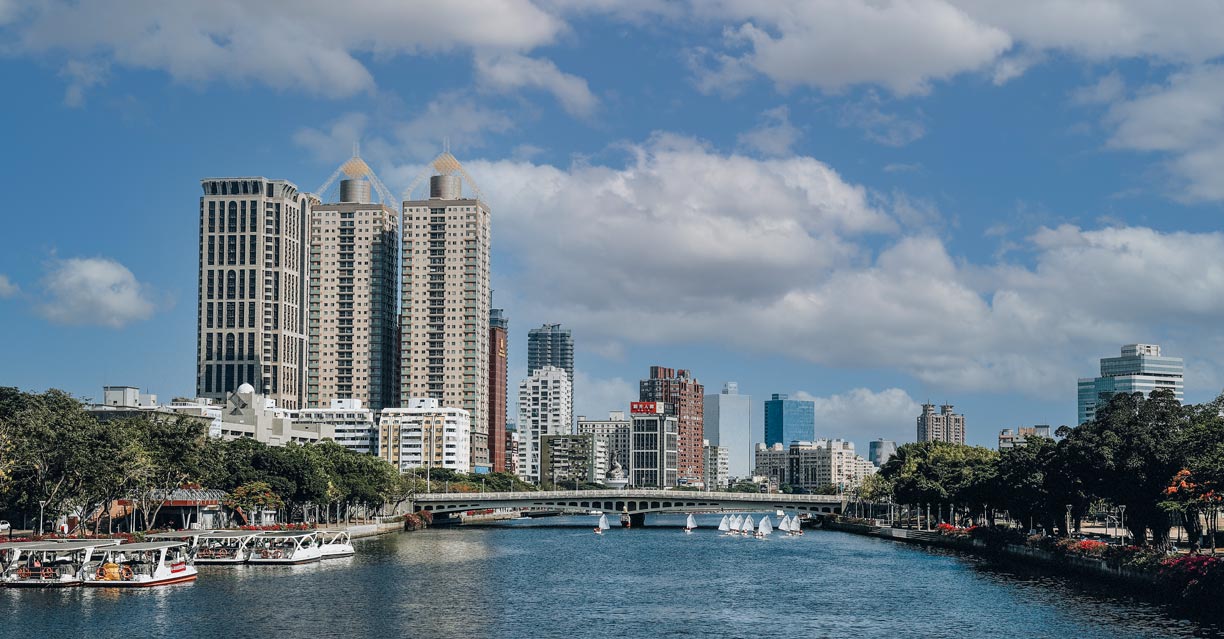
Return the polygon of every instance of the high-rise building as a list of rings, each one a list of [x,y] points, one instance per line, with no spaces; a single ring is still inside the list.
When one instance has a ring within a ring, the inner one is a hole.
[[[403,201],[400,399],[427,397],[439,400],[441,406],[465,409],[471,416],[471,464],[477,471],[490,468],[488,433],[489,386],[490,250],[490,210],[459,163],[450,153],[443,153],[430,164],[436,174],[429,178],[429,199]],[[477,196],[463,197],[463,177]]]
[[[1120,357],[1100,359],[1100,376],[1095,378],[1082,378],[1078,380],[1078,425],[1095,419],[1097,407],[1108,402],[1113,395],[1121,393],[1142,393],[1145,397],[1158,388],[1171,390],[1180,403],[1184,398],[1184,364],[1182,358],[1162,356],[1160,346],[1151,344],[1129,344],[1122,347]]]
[[[329,427],[334,431],[334,442],[354,452],[372,455],[378,455],[378,431],[374,417],[375,413],[369,409],[364,407],[360,399],[332,399],[329,408],[309,408],[298,411],[293,416],[294,422],[299,425],[314,424]]]
[[[519,475],[519,463],[520,459],[519,440],[519,435],[516,429],[516,425],[508,422],[505,437],[505,449],[504,456],[505,472],[515,475]]]
[[[1025,445],[1029,437],[1038,437],[1051,438],[1051,427],[1048,425],[1036,425],[1029,427],[1023,427],[1002,429],[998,437],[998,450],[1003,450],[1023,446]]]
[[[631,416],[632,424],[629,480],[632,486],[641,488],[650,487],[672,487],[679,484],[678,467],[678,441],[679,419],[671,408],[661,401],[631,402]]]
[[[319,201],[312,195],[301,193],[292,182],[255,177],[207,178],[201,181],[203,192],[200,203],[197,345],[197,397],[223,401],[242,384],[249,384],[257,394],[272,399],[280,409],[301,409],[305,393],[306,337],[304,302],[307,281],[305,277],[310,209]]]
[[[680,484],[699,483],[703,480],[703,449],[704,433],[703,416],[704,386],[686,370],[651,366],[649,378],[640,381],[639,402],[658,402],[666,405],[670,415],[675,415],[678,424],[677,469]]]
[[[726,449],[728,456],[728,471],[731,477],[746,478],[751,475],[753,448],[751,441],[751,396],[739,394],[737,382],[726,382],[720,394],[708,394],[704,396],[703,411],[703,428],[704,436],[712,445]]]
[[[624,411],[610,411],[607,419],[594,419],[581,416],[577,417],[577,433],[582,435],[589,434],[608,442],[608,464],[610,469],[614,464],[619,464],[622,469],[626,469],[630,466],[631,434],[631,421],[626,419]]]
[[[876,472],[875,465],[855,453],[854,443],[839,439],[820,439],[813,442],[805,441],[795,441],[785,448],[780,442],[769,446],[758,443],[756,453],[756,473],[775,481],[780,485],[788,485],[794,489],[806,491],[822,490],[833,486],[845,489],[859,485],[865,477]]]
[[[576,488],[576,484],[585,483],[603,483],[608,470],[608,449],[606,441],[592,435],[546,435],[541,437],[541,482],[559,488]]]
[[[923,413],[917,417],[917,442],[938,441],[960,444],[965,444],[965,419],[963,415],[953,413],[953,405],[945,404],[940,407],[940,413],[935,413],[935,405],[926,402],[923,406]]]
[[[813,401],[789,399],[787,394],[772,394],[771,399],[764,401],[764,443],[768,446],[781,443],[784,447],[795,441],[811,441],[815,439],[815,405]]]
[[[520,382],[518,397],[518,412],[517,425],[519,436],[519,476],[525,480],[539,483],[543,478],[541,474],[541,437],[548,435],[571,435],[572,421],[570,409],[572,399],[569,378],[563,369],[545,365]]]
[[[402,472],[417,468],[443,468],[465,473],[471,472],[470,455],[470,417],[465,410],[452,407],[443,407],[435,398],[410,398],[400,407],[383,409],[379,421],[379,456],[392,464]]]
[[[896,442],[891,440],[885,440],[881,438],[869,443],[869,454],[868,459],[878,468],[882,467],[890,458],[896,454],[897,448]]]
[[[571,331],[567,329],[562,329],[560,324],[545,324],[540,327],[530,330],[528,336],[528,375],[546,366],[553,366],[566,372],[571,385],[571,402],[574,380],[574,344]],[[573,414],[572,402],[569,410]]]
[[[727,488],[730,484],[729,463],[729,453],[726,447],[716,445],[706,439],[703,446],[704,462],[704,486],[706,490],[715,491]]]
[[[399,404],[397,305],[398,271],[398,212],[390,206],[395,200],[364,161],[356,155],[339,168],[336,174],[349,177],[339,182],[338,202],[316,205],[311,214],[309,244],[309,346],[306,406],[326,407],[334,400],[357,399],[375,413]],[[375,204],[371,195],[372,187],[383,202]]]
[[[507,372],[508,344],[508,321],[502,309],[492,309],[490,313],[489,344],[489,387],[488,391],[489,403],[488,419],[489,427],[489,453],[492,472],[506,472]]]

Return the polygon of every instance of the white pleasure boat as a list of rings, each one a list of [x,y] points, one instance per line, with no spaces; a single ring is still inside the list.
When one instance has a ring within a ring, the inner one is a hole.
[[[144,534],[144,541],[184,541],[187,545],[188,551],[192,558],[198,558],[198,551],[200,547],[202,538],[214,532],[209,530],[179,530]]]
[[[347,557],[355,555],[355,549],[352,544],[350,533],[346,530],[340,530],[336,531],[320,531],[318,537],[321,555],[322,559]]]
[[[253,564],[273,564],[286,565],[308,563],[318,561],[322,558],[316,531],[278,531],[260,533],[253,541],[248,563]]]
[[[188,541],[150,541],[100,548],[101,559],[89,564],[83,575],[85,585],[97,587],[153,587],[194,581],[198,577]]]
[[[257,531],[239,530],[213,530],[198,538],[199,546],[196,552],[195,564],[241,564],[246,562],[250,556],[252,542],[261,533]]]
[[[3,549],[9,557],[2,576],[5,585],[9,587],[64,587],[81,585],[87,564],[94,559],[101,548],[117,546],[121,541],[117,539],[83,540],[27,542],[18,547],[15,543]]]

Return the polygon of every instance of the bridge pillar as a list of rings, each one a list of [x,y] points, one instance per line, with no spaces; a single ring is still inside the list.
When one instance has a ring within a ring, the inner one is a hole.
[[[629,515],[630,521],[630,527],[635,528],[639,528],[645,526],[645,513],[633,513]]]

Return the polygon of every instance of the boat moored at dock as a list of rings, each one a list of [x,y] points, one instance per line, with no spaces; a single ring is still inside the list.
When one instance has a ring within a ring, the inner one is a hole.
[[[30,542],[7,545],[0,550],[7,558],[1,578],[7,587],[30,587],[37,588],[81,586],[89,564],[98,554],[100,549],[118,546],[121,540],[115,539],[83,540]]]
[[[181,541],[186,543],[189,554],[196,559],[201,542],[201,538],[207,536],[214,531],[208,530],[179,530],[177,531],[169,531],[144,534],[144,541]]]
[[[253,541],[248,563],[255,564],[269,564],[292,565],[319,561],[322,556],[316,531],[278,531],[260,533]]]
[[[347,557],[355,555],[355,550],[352,544],[350,534],[347,530],[329,531],[324,530],[318,532],[318,542],[322,559]]]
[[[153,587],[194,581],[197,577],[188,543],[184,541],[151,541],[100,548],[101,559],[87,564],[83,575],[85,585],[97,587]]]
[[[199,544],[196,550],[195,563],[200,564],[241,564],[247,561],[251,553],[252,544],[255,538],[261,534],[257,531],[241,530],[214,530],[197,538]]]

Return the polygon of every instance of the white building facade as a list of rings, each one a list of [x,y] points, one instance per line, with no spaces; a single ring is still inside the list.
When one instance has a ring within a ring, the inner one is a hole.
[[[590,419],[584,416],[579,416],[577,422],[577,433],[581,435],[591,434],[607,443],[609,469],[614,464],[619,464],[622,469],[629,467],[631,431],[631,423],[626,417],[624,411],[610,411],[607,419]]]
[[[519,463],[518,474],[523,480],[538,483],[541,479],[541,437],[547,435],[569,435],[572,429],[572,389],[567,371],[553,366],[544,366],[523,380],[519,385],[517,431],[519,435]]]
[[[330,425],[334,431],[334,442],[354,452],[365,454],[378,454],[378,431],[375,423],[373,411],[363,407],[363,402],[358,399],[333,399],[330,403],[330,408],[306,409],[297,412],[294,418],[297,424],[309,424]]]
[[[471,419],[466,410],[443,406],[435,398],[410,398],[404,407],[383,409],[380,414],[378,451],[381,458],[393,464],[402,472],[418,468],[444,468],[465,473],[471,472],[470,440],[471,436]]]

